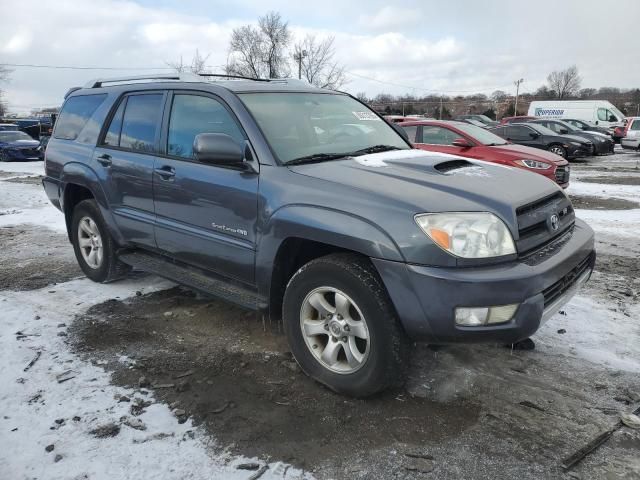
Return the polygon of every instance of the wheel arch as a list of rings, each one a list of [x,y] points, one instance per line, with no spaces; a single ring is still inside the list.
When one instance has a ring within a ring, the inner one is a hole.
[[[404,261],[398,247],[387,233],[367,220],[340,211],[300,205],[283,208],[270,218],[259,244],[256,257],[256,281],[259,293],[268,299],[270,318],[280,319],[283,297],[288,281],[301,266],[314,259],[333,253],[345,252],[352,253],[368,258],[384,258],[389,260]]]

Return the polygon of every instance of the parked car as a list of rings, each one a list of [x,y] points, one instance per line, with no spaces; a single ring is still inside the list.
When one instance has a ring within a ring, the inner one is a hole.
[[[18,125],[13,123],[0,123],[0,131],[18,131],[19,129]]]
[[[530,123],[521,123],[519,124],[511,124],[504,126],[500,126],[490,130],[497,135],[513,143],[550,151],[567,159],[571,159],[590,155],[593,150],[593,143],[580,137],[569,135],[559,135],[555,132],[541,125]]]
[[[564,121],[551,119],[540,119],[527,122],[528,123],[538,124],[550,129],[559,135],[569,135],[581,137],[592,142],[593,148],[591,155],[599,155],[613,153],[614,149],[614,143],[611,136],[597,132],[585,131],[576,127]]]
[[[625,135],[626,126],[626,122],[625,121],[625,126],[618,126],[613,129],[612,137],[614,141],[614,143],[616,143],[620,144],[622,139]]]
[[[0,131],[0,161],[23,161],[42,160],[43,157],[39,142],[35,140],[25,133],[21,131],[15,131],[7,130],[5,131]]]
[[[500,125],[504,125],[512,123],[522,123],[527,121],[536,119],[538,117],[530,116],[511,116],[509,117],[503,117],[500,121]]]
[[[498,122],[485,115],[473,114],[469,114],[465,115],[460,115],[454,118],[459,121],[473,120],[479,122],[483,124],[488,127],[493,127],[498,125]]]
[[[627,119],[627,121],[623,137],[621,139],[621,146],[625,149],[629,149],[640,150],[640,117],[631,117]]]
[[[460,119],[455,121],[462,122],[476,126],[482,128],[489,128],[487,125],[477,120],[473,119]]]
[[[563,118],[563,122],[564,121],[584,131],[589,131],[601,133],[607,135],[611,135],[610,129],[604,127],[600,127],[579,119],[569,118]]]
[[[625,116],[614,105],[607,101],[601,100],[552,100],[548,101],[534,101],[530,103],[528,115],[532,116],[558,119],[571,118],[575,118],[590,122],[595,125],[607,128],[612,132],[613,128],[622,125]]]
[[[529,337],[589,279],[595,260],[593,230],[575,216],[571,201],[558,186],[539,175],[504,166],[417,150],[375,112],[349,94],[318,89],[298,80],[256,81],[251,79],[205,82],[199,76],[166,74],[156,77],[98,80],[68,93],[46,152],[44,188],[52,203],[64,212],[69,236],[81,269],[92,281],[103,282],[119,278],[134,266],[282,320],[291,351],[304,372],[337,392],[361,397],[403,382],[411,339],[434,343],[481,342],[511,343]],[[341,131],[342,124],[367,126],[353,135],[319,139],[319,132]]]
[[[555,154],[526,146],[508,143],[502,138],[483,128],[461,122],[437,121],[421,121],[400,123],[407,133],[411,142],[418,148],[429,151],[446,153],[463,157],[487,161],[524,169],[542,175],[559,184],[562,188],[566,188],[569,184],[570,171],[568,161]]]

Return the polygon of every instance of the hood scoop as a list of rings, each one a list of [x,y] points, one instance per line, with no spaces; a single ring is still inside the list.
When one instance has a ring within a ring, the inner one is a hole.
[[[449,160],[434,165],[434,168],[441,173],[446,174],[459,170],[467,168],[482,168],[478,166],[478,165],[462,159],[455,159]]]

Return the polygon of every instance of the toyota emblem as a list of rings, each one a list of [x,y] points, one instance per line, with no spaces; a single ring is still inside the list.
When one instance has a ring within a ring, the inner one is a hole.
[[[559,218],[557,214],[553,214],[550,218],[550,226],[552,231],[557,231],[559,227]]]

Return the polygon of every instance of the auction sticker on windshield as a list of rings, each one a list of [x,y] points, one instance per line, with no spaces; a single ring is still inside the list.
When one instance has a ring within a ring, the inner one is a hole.
[[[382,119],[372,112],[355,112],[354,110],[353,114],[358,120],[365,121],[379,121]]]

